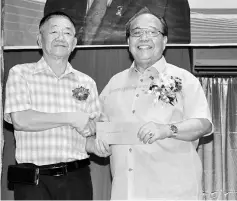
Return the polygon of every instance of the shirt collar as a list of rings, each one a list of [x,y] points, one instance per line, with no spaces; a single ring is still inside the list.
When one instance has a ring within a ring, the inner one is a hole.
[[[36,63],[36,64],[33,74],[35,74],[48,70],[52,71],[52,70],[49,65],[48,65],[43,57]],[[66,69],[63,75],[62,76],[70,73],[74,73],[74,70],[70,63],[68,61]]]
[[[166,67],[166,61],[163,55],[161,58],[162,59],[160,59],[154,64],[150,67],[145,70],[149,70],[154,71],[154,70],[160,73],[164,72],[164,71]],[[135,65],[135,62],[133,62],[129,70],[131,73],[138,72],[140,72],[136,69]]]
[[[152,67],[153,67],[160,73],[164,72],[164,71],[166,67],[166,61],[163,55],[161,58],[161,59],[156,62]]]

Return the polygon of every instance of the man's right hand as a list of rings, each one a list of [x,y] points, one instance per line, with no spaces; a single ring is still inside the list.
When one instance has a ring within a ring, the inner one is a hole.
[[[90,136],[92,137],[87,137],[86,147],[86,151],[89,153],[93,153],[98,156],[101,157],[107,157],[111,155],[111,149],[109,145],[105,142],[95,138],[95,136]]]
[[[78,128],[78,127],[76,128],[77,132],[81,134],[82,136],[87,137],[94,135],[95,135],[96,131],[96,123],[99,119],[100,118],[96,117],[96,114],[92,114],[94,113],[90,114],[86,124],[84,127],[85,128]]]
[[[75,112],[67,113],[70,115],[66,118],[70,118],[71,124],[71,126],[77,129],[78,130],[83,130],[87,123],[88,123],[90,115],[87,113],[80,111]]]
[[[96,131],[96,120],[92,119],[89,119],[86,125],[82,130],[78,128],[76,128],[77,132],[81,134],[82,136],[87,137],[94,135],[95,135]]]

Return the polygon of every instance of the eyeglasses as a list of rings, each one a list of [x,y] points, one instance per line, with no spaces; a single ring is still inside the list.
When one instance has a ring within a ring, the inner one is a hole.
[[[164,35],[161,31],[154,29],[146,29],[140,28],[137,28],[130,30],[130,36],[135,37],[141,37],[145,32],[147,36],[150,37],[156,37],[160,35]]]

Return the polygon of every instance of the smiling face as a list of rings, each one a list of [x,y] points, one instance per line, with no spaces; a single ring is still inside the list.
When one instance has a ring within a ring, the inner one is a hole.
[[[144,31],[144,33],[139,37],[135,37],[131,35],[128,39],[129,49],[131,53],[133,56],[136,66],[147,69],[149,67],[159,60],[162,56],[164,50],[166,46],[167,41],[167,37],[160,34],[159,34],[155,36],[148,35],[149,31]],[[142,14],[140,15],[132,21],[130,27],[130,31],[135,29],[152,30],[163,32],[162,25],[159,19],[155,16],[151,14],[145,13],[147,14]]]
[[[59,16],[55,15],[50,18],[41,28],[40,33],[38,40],[39,44],[42,49],[45,56],[52,57],[56,57],[69,59],[68,58],[74,49],[77,43],[77,40],[75,36],[75,28],[74,26],[67,17],[63,16]]]

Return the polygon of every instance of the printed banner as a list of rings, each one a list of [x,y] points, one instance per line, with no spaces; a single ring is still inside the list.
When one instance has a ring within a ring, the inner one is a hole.
[[[38,24],[43,15],[53,11],[62,11],[68,14],[74,19],[78,33],[78,45],[126,45],[127,43],[125,32],[125,25],[131,17],[132,17],[143,8],[147,7],[150,11],[158,16],[164,17],[168,26],[168,43],[186,44],[190,42],[190,10],[188,0],[177,0],[173,1],[163,0],[46,0],[46,2],[42,2],[34,0],[5,0],[6,8],[5,12],[6,16],[5,21],[5,45],[27,45],[32,44],[37,45],[36,40],[36,36],[38,32]]]
[[[78,33],[78,45],[83,46],[121,46],[126,46],[125,25],[131,17],[144,7],[146,7],[156,15],[164,17],[168,26],[168,45],[197,44],[218,44],[237,43],[237,0],[143,0],[5,0],[4,31],[4,46],[37,46],[37,35],[39,32],[38,28],[39,22],[43,15],[53,11],[60,10],[67,13],[74,19]]]

